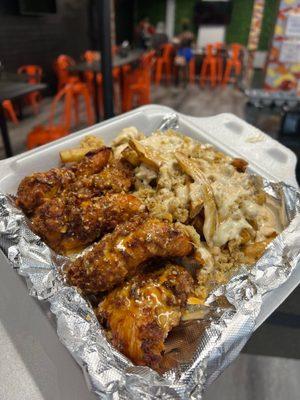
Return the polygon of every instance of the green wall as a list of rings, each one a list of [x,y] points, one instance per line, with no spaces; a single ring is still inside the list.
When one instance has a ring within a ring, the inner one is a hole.
[[[166,1],[167,0],[136,0],[136,13],[135,17],[136,23],[141,20],[142,17],[145,16],[149,17],[151,23],[155,26],[158,22],[163,21],[165,21]]]
[[[187,19],[191,22],[190,27],[193,31],[194,27],[193,20],[193,12],[195,1],[196,0],[176,0],[176,5],[175,14],[176,12],[175,19],[175,34],[177,34],[181,32],[181,25],[182,19]]]
[[[258,49],[263,51],[264,50],[268,50],[271,41],[273,36],[274,28],[276,22],[278,10],[279,8],[279,0],[265,0],[265,7],[261,34]]]
[[[232,12],[231,21],[227,28],[226,33],[226,43],[232,43],[237,42],[243,45],[247,45],[250,28],[252,14],[253,4],[253,0],[233,0],[233,7]]]

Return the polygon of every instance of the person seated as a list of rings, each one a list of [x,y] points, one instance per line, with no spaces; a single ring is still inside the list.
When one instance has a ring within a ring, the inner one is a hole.
[[[154,50],[158,51],[158,50],[162,48],[160,47],[169,41],[168,37],[165,31],[165,26],[164,22],[160,21],[161,22],[158,22],[156,27],[156,31],[153,35],[151,41],[151,46]]]
[[[137,47],[145,49],[149,48],[151,44],[151,39],[154,33],[155,33],[155,29],[153,25],[151,25],[151,24],[148,17],[143,17],[139,23],[138,24],[135,30],[135,39]]]
[[[192,50],[195,37],[194,33],[190,30],[189,25],[189,20],[183,20],[182,23],[182,30],[180,34],[176,37],[174,42],[176,43],[178,48],[177,53],[177,55],[175,59],[175,64],[182,66],[187,65],[188,65],[192,58],[194,57],[193,50]]]

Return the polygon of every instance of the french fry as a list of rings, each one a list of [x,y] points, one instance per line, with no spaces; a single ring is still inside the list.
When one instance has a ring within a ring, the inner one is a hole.
[[[98,138],[92,135],[87,135],[80,143],[80,147],[68,149],[61,151],[60,154],[61,162],[64,163],[77,162],[81,160],[89,151],[97,149],[102,147],[104,144],[101,138]]]
[[[60,154],[61,162],[64,163],[77,162],[81,160],[88,152],[92,150],[91,148],[72,148],[74,149],[69,149],[61,151]]]

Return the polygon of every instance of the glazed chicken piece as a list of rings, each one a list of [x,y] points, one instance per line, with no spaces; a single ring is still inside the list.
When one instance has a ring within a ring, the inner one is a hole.
[[[87,153],[83,160],[69,167],[53,168],[46,172],[38,172],[24,178],[21,182],[18,188],[16,204],[23,210],[26,215],[30,215],[35,211],[37,207],[44,203],[45,200],[56,197],[58,195],[66,188],[77,180],[86,176],[92,175],[100,172],[108,162],[111,155],[111,149],[106,147],[101,148]]]
[[[81,249],[87,245],[102,237],[105,233],[110,232],[120,223],[122,223],[134,216],[144,212],[144,207],[140,200],[134,196],[129,194],[121,193],[113,194],[109,193],[103,196],[86,200],[78,198],[78,196],[70,194],[49,200],[39,207],[31,221],[32,230],[37,234],[53,249],[57,252],[63,254],[67,254]]]
[[[134,180],[133,168],[127,161],[118,161],[114,160],[108,163],[100,173],[80,178],[79,180],[70,186],[67,190],[75,194],[79,197],[88,199],[109,192],[115,193],[124,192],[128,192],[133,184]]]
[[[114,290],[101,302],[96,311],[97,316],[107,329],[113,345],[136,364],[149,366],[153,368],[158,368],[164,349],[164,342],[172,328],[179,324],[182,312],[186,304],[188,296],[193,292],[193,280],[190,274],[182,267],[175,265],[168,265],[167,267],[151,274],[143,274],[135,276],[121,287]]]
[[[127,278],[136,274],[143,263],[155,257],[182,257],[192,252],[192,246],[190,238],[175,225],[155,218],[146,218],[138,217],[117,227],[112,234],[108,234],[87,253],[70,264],[67,269],[67,279],[70,284],[78,287],[86,294],[95,294],[112,289],[115,286],[121,283]]]

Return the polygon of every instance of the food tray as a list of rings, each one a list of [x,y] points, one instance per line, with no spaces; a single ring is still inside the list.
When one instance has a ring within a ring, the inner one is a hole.
[[[283,146],[233,115],[229,114],[222,114],[215,117],[205,118],[193,118],[179,114],[179,130],[188,135],[205,143],[210,143],[219,149],[230,155],[244,157],[249,161],[250,170],[272,180],[282,180],[293,185],[297,185],[294,172],[296,161],[295,155]],[[0,162],[0,191],[14,193],[20,180],[34,171],[46,170],[59,164],[59,152],[63,149],[76,146],[82,137],[88,133],[101,136],[108,144],[119,133],[122,128],[133,125],[148,134],[157,128],[165,114],[174,111],[166,107],[158,106],[145,106],[131,112],[81,131],[55,142]],[[256,324],[256,329],[288,295],[297,285],[300,279],[300,270],[299,265],[284,285],[265,296],[263,306]],[[79,371],[74,364],[67,373],[72,375],[72,369]],[[2,268],[6,267],[6,261],[0,263]],[[61,375],[56,379],[63,383]]]

